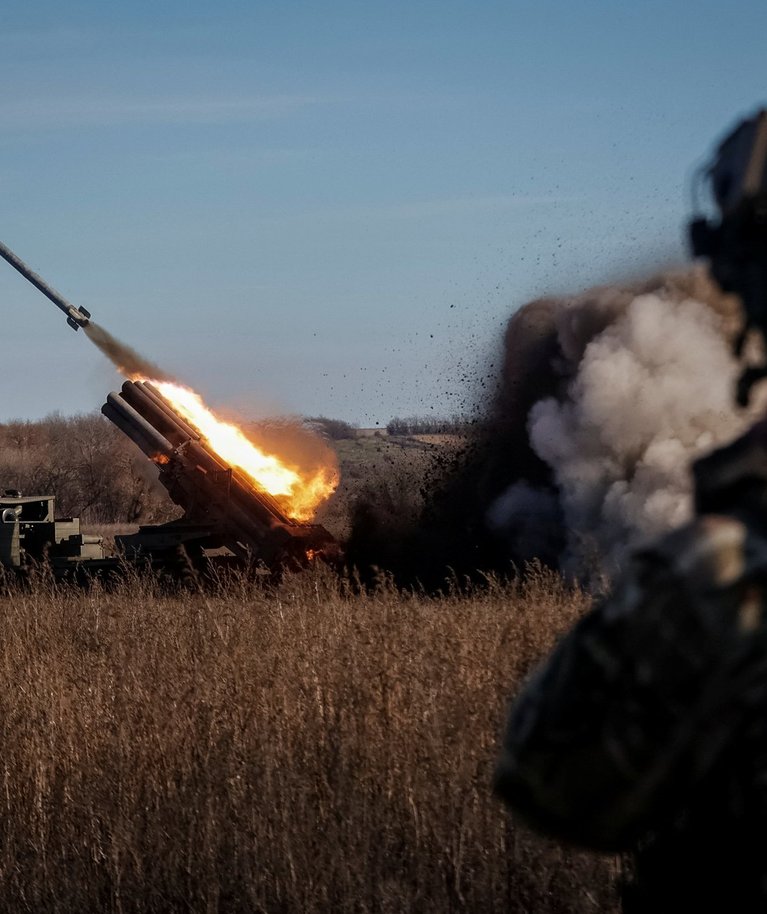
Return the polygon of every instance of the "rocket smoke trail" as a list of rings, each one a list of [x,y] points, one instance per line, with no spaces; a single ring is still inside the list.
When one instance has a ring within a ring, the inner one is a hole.
[[[67,315],[67,322],[76,332],[81,326],[91,340],[123,374],[134,376],[140,375],[165,380],[168,376],[129,347],[123,344],[102,327],[94,323],[89,312],[83,308],[78,308],[52,287],[9,248],[0,241],[0,257],[4,260]]]
[[[88,337],[115,366],[120,373],[133,378],[137,377],[152,378],[158,380],[173,380],[173,378],[154,364],[143,357],[130,347],[118,340],[104,328],[91,320],[84,328]]]

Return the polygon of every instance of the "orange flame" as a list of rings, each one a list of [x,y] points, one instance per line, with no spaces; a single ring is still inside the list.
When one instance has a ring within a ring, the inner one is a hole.
[[[220,420],[204,403],[201,397],[192,390],[170,382],[154,380],[152,382],[173,407],[201,436],[213,451],[226,463],[243,471],[256,485],[276,498],[285,512],[294,519],[302,521],[310,520],[319,505],[335,491],[339,481],[337,469],[333,466],[324,466],[307,472],[286,463],[274,454],[268,454],[251,441],[236,425]]]

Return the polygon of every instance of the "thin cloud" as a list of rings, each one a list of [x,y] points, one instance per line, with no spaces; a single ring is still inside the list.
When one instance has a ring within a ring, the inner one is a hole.
[[[585,196],[572,194],[521,194],[478,195],[398,202],[390,204],[380,204],[373,202],[327,208],[302,209],[298,212],[274,213],[260,217],[252,215],[252,221],[282,224],[296,222],[337,221],[346,223],[360,219],[368,224],[373,221],[424,220],[447,217],[469,217],[474,214],[523,210],[533,207],[555,207],[584,202]]]
[[[4,55],[17,54],[23,55],[62,54],[96,45],[103,37],[103,33],[92,28],[84,27],[64,27],[41,29],[7,29],[0,33],[0,50]]]
[[[483,195],[405,202],[379,208],[380,214],[398,217],[413,218],[465,213],[498,209],[512,209],[535,205],[543,205],[562,204],[582,200],[582,196],[562,194],[505,194]]]
[[[302,109],[322,103],[323,99],[308,95],[277,94],[242,98],[202,97],[172,97],[148,99],[135,99],[120,97],[90,97],[36,98],[20,100],[11,99],[0,101],[0,120],[6,129],[37,129],[46,130],[85,127],[136,125],[169,125],[234,123],[284,117]]]
[[[187,148],[170,151],[146,152],[140,155],[141,161],[149,165],[193,167],[197,165],[230,169],[241,167],[251,170],[254,164],[275,165],[305,161],[310,158],[317,158],[322,152],[315,147],[268,147],[251,145],[240,148]]]

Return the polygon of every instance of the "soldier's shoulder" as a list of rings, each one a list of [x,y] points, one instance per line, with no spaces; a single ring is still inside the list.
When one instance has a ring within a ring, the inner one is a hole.
[[[661,537],[637,551],[634,562],[644,568],[657,567],[666,569],[671,573],[697,581],[701,587],[722,587],[729,586],[743,576],[755,560],[767,561],[767,545],[761,535],[754,530],[744,521],[731,516],[711,514],[696,518],[691,522]]]
[[[707,513],[643,546],[634,553],[625,572],[622,590],[628,585],[644,590],[654,581],[663,580],[684,582],[687,590],[700,594],[725,590],[744,580],[759,580],[767,571],[767,538],[763,525],[730,515]]]

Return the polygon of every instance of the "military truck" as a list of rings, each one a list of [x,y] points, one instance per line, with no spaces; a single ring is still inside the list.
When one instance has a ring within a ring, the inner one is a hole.
[[[56,578],[64,578],[84,568],[83,561],[91,571],[112,565],[113,560],[105,556],[102,537],[81,533],[79,517],[55,518],[55,497],[47,495],[23,496],[19,490],[6,489],[0,499],[0,565],[12,572],[22,573],[39,563],[45,562]]]

